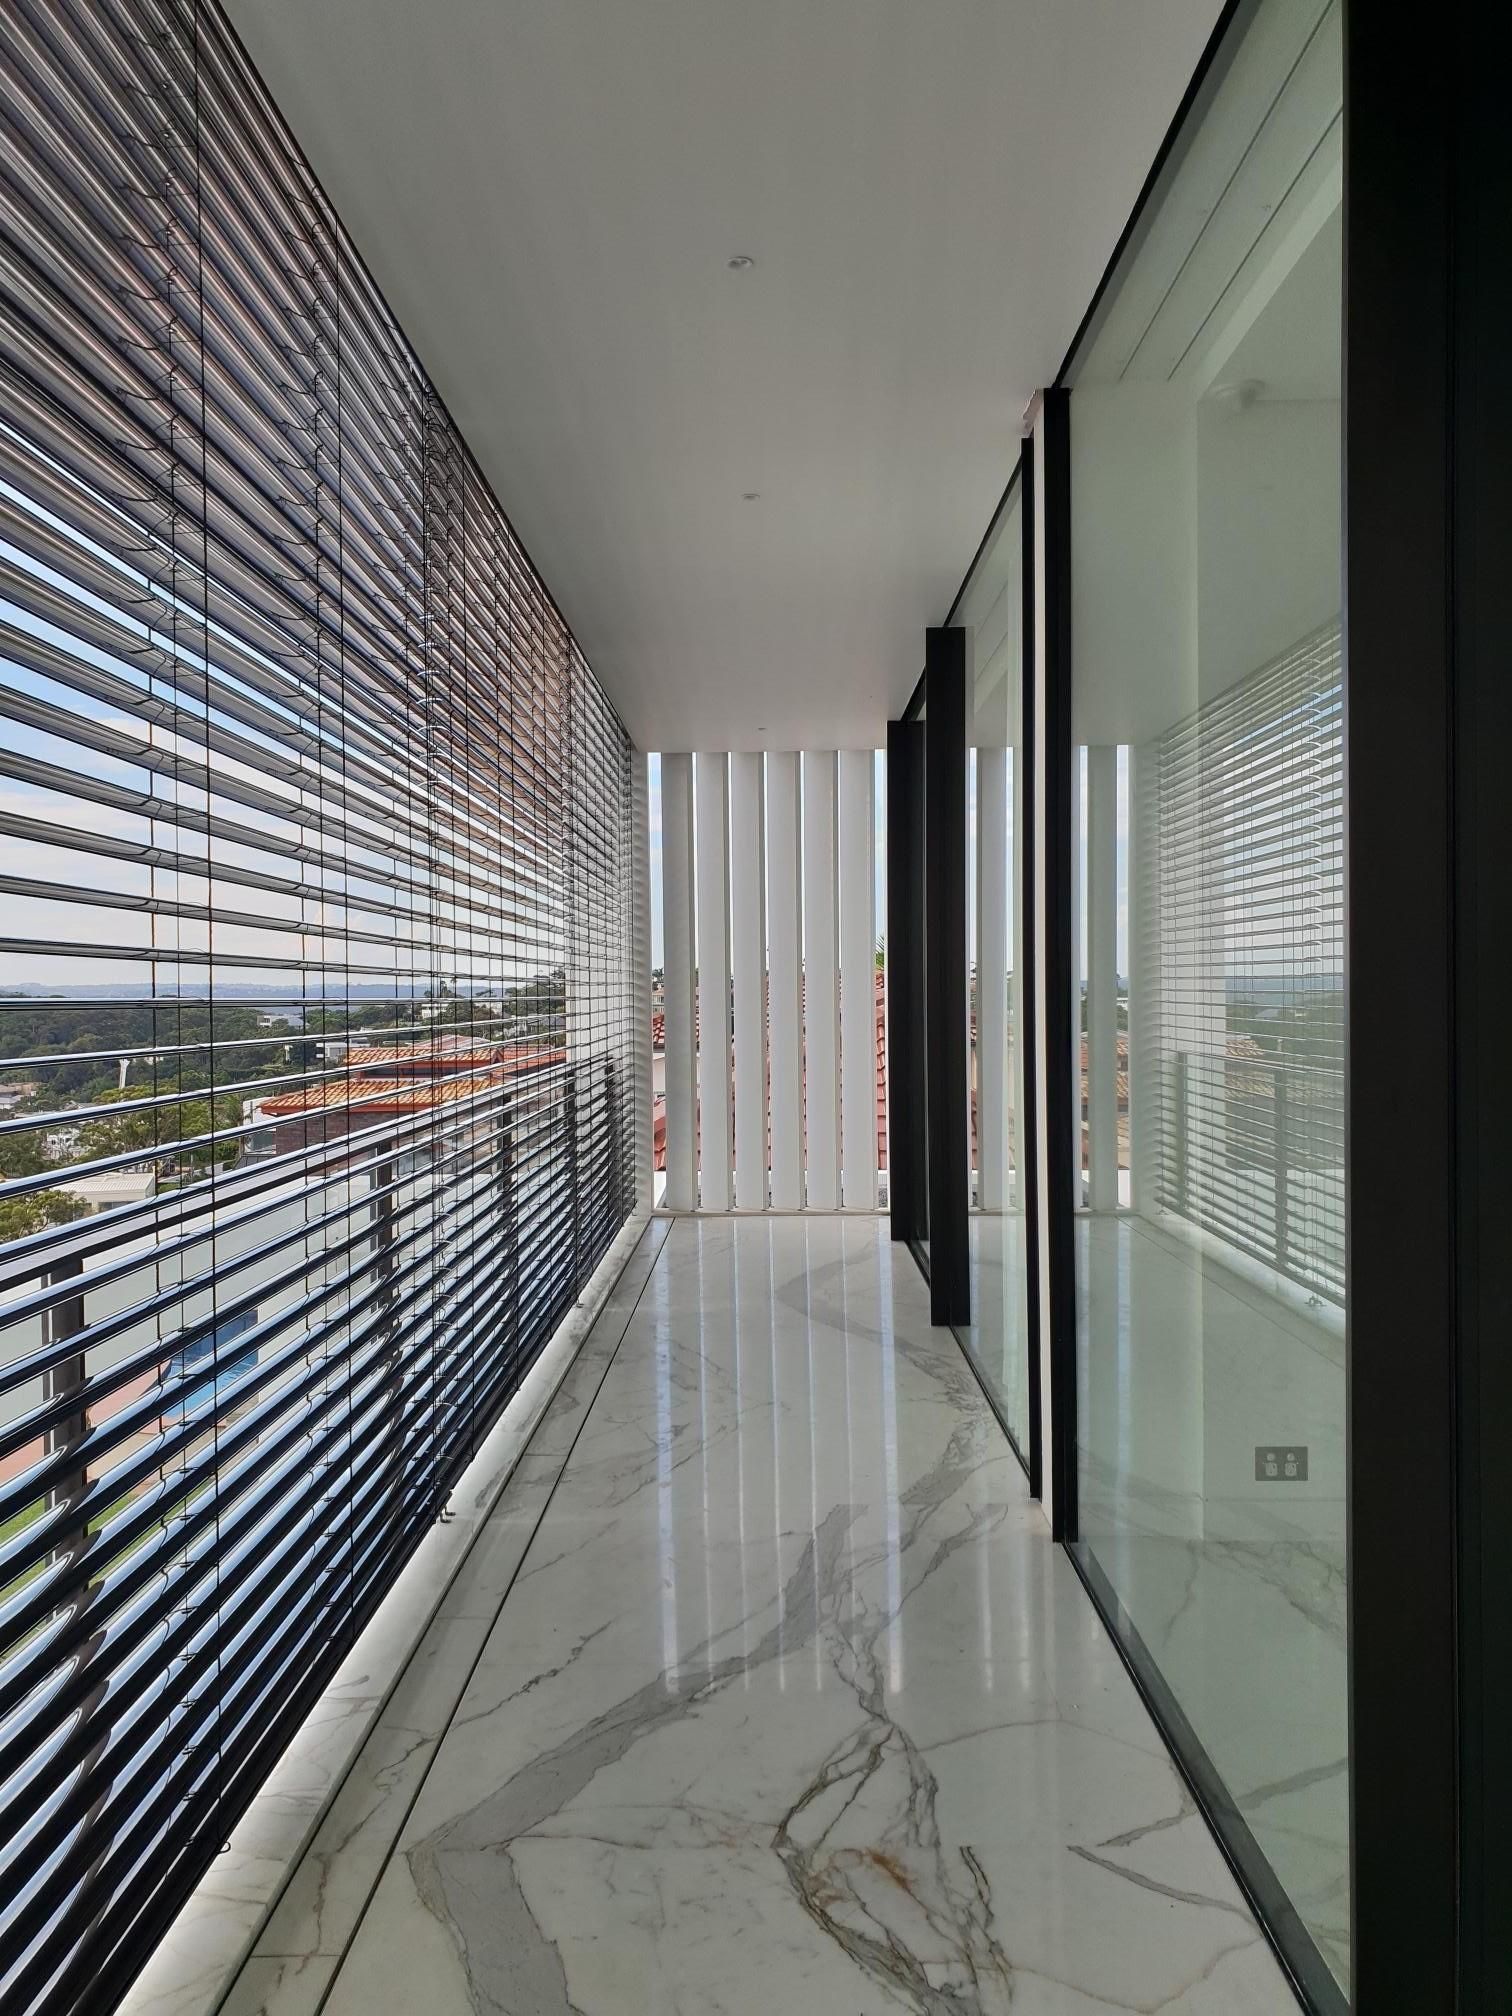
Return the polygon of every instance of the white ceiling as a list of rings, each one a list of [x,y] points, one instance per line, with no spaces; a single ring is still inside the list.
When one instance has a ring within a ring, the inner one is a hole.
[[[924,626],[942,620],[1013,464],[1022,409],[1059,363],[1218,14],[1215,0],[230,0],[245,42],[633,734],[648,749],[877,744],[918,676]]]
[[[1264,400],[1339,400],[1342,382],[1341,276],[1343,269],[1343,213],[1341,204],[1326,217],[1313,237],[1300,251],[1260,313],[1224,362],[1218,385],[1252,384]]]

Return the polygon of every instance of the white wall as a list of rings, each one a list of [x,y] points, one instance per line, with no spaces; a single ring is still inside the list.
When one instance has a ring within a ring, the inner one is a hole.
[[[1341,411],[1339,400],[1280,401],[1261,398],[1245,409],[1208,400],[1197,407],[1197,601],[1200,702],[1219,694],[1340,613]]]
[[[1193,710],[1339,613],[1338,550],[1341,506],[1339,401],[1258,399],[1247,407],[1215,396],[1195,401],[1190,385],[1127,384],[1082,386],[1072,399],[1074,738],[1078,744],[1134,744],[1155,738]]]
[[[1197,430],[1189,389],[1179,386],[1128,383],[1080,387],[1071,399],[1071,478],[1073,505],[1073,740],[1078,744],[1118,744],[1147,740],[1190,710],[1196,683]]]

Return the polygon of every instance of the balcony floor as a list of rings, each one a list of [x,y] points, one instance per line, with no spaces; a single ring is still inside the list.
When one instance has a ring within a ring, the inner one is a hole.
[[[1095,2016],[1098,2011],[1293,2012],[1294,2000],[1176,1773],[950,1333],[929,1328],[927,1295],[912,1262],[871,1218],[763,1218],[658,1221],[632,1266],[633,1313],[600,1319],[236,1985],[226,2012],[547,2016],[877,2016],[902,2009],[926,2016]]]

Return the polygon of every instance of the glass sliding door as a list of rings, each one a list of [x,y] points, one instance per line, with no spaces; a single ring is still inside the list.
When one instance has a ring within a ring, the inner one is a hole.
[[[958,602],[955,619],[972,637],[968,702],[969,973],[970,1322],[957,1329],[1026,1465],[1031,1458],[1027,1217],[1025,990],[1023,873],[1025,796],[1023,681],[1023,494],[1016,480]]]
[[[1237,21],[1070,369],[1072,618],[1071,1025],[1077,1360],[1077,1553],[1210,1787],[1226,1833],[1315,2004],[1342,2007],[1350,1956],[1345,1500],[1343,657],[1341,634],[1341,33],[1338,6],[1315,0],[1261,0]]]

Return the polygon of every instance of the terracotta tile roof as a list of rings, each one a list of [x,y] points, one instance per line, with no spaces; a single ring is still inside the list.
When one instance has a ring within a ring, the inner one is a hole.
[[[887,1168],[887,1126],[886,987],[885,970],[878,968],[875,973],[876,1015],[876,1114],[878,1169],[882,1170]]]
[[[1252,1036],[1228,1035],[1225,1042],[1224,1062],[1220,1067],[1223,1096],[1232,1100],[1257,1100],[1274,1099],[1277,1091],[1277,1076],[1274,1061]]]
[[[1230,1057],[1257,1060],[1268,1060],[1268,1054],[1254,1037],[1241,1035],[1227,1035],[1225,1043],[1225,1054]]]
[[[535,1063],[540,1054],[539,1044],[496,1045],[441,1039],[416,1043],[351,1047],[343,1060],[350,1069],[366,1072],[385,1066],[407,1066],[414,1070],[432,1071],[513,1066],[522,1067]]]
[[[496,1091],[509,1075],[519,1075],[525,1066],[511,1074],[501,1070],[434,1080],[411,1078],[366,1078],[340,1079],[263,1100],[260,1111],[268,1118],[279,1119],[325,1111],[348,1110],[359,1112],[407,1112],[427,1109]],[[565,1050],[535,1053],[529,1060],[530,1068],[544,1068],[566,1062]]]
[[[875,969],[876,1122],[878,1169],[885,1170],[887,1166],[886,972]],[[665,1094],[655,1096],[653,1104],[653,1160],[656,1170],[664,1170],[666,1165],[666,1125]],[[665,1030],[664,1011],[655,1011],[652,1016],[652,1034],[653,1048],[663,1047]]]
[[[1127,1115],[1129,1108],[1129,1088],[1128,1033],[1120,1029],[1115,1038],[1115,1105],[1119,1115]],[[1088,1037],[1083,1033],[1080,1049],[1081,1096],[1083,1114],[1087,1111],[1089,1077],[1090,1073]]]

